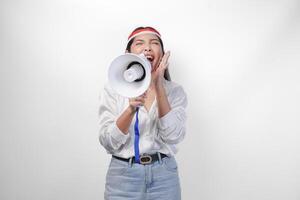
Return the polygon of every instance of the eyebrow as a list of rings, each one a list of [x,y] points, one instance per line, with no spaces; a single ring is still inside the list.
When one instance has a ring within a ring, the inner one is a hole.
[[[159,43],[159,40],[155,38],[150,40],[151,41],[158,41]]]
[[[144,42],[144,40],[140,39],[138,39],[133,42]]]
[[[145,40],[141,39],[136,39],[135,42],[145,42]],[[153,41],[158,41],[159,43],[159,40],[155,38],[149,40],[152,42]]]

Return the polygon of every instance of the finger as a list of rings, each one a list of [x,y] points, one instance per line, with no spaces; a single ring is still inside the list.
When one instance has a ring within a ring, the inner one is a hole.
[[[140,96],[136,98],[135,97],[135,101],[144,101],[145,97],[141,96]]]
[[[139,102],[135,102],[131,104],[131,105],[135,107],[142,106],[143,106],[143,104]]]
[[[145,103],[145,99],[144,98],[139,100],[136,102]]]
[[[144,105],[145,101],[146,100],[140,100],[132,99],[131,101],[130,99],[130,103],[129,101],[130,105],[137,107],[135,106],[140,106]]]
[[[148,89],[139,97],[145,98],[147,95],[147,93]]]
[[[166,54],[165,62],[166,61],[167,62],[170,56],[170,52],[169,50]]]
[[[164,55],[162,59],[162,63],[166,63],[168,60],[170,56],[170,51],[167,51]]]
[[[147,98],[147,93],[145,92],[142,96],[143,99]]]
[[[165,62],[167,63],[162,63],[157,69],[157,71],[163,71],[167,69],[169,65],[169,62]]]
[[[144,105],[145,101],[146,100],[142,99],[136,100],[136,99],[132,101],[131,100],[130,104],[135,105]]]
[[[167,62],[164,66],[163,68],[164,70],[168,68],[169,64],[169,62]]]

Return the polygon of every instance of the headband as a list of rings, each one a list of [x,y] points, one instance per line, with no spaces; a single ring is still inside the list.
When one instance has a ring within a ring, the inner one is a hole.
[[[157,35],[160,39],[161,37],[161,36],[159,32],[155,29],[151,27],[147,27],[145,28],[139,29],[135,31],[134,31],[130,34],[128,38],[128,42],[135,37],[139,35],[149,33]]]

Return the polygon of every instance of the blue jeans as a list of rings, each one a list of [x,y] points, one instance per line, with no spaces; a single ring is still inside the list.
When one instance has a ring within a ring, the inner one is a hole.
[[[166,157],[149,165],[134,164],[130,164],[129,162],[119,160],[115,158],[112,158],[109,167],[106,177],[105,193],[104,194],[105,200],[174,200],[181,200],[181,191],[179,178],[177,168],[177,164],[174,157]]]

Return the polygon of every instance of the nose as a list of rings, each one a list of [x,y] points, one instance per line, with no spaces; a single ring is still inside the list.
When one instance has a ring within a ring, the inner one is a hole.
[[[144,50],[144,52],[148,51],[152,51],[151,46],[150,44],[146,44]]]

